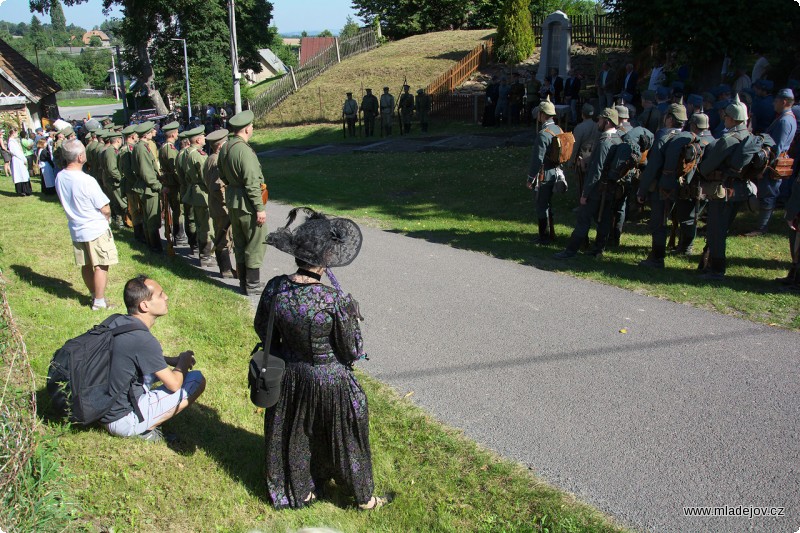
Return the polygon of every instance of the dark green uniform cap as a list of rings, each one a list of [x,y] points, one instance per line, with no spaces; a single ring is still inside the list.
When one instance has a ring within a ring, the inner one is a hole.
[[[229,119],[228,123],[231,128],[235,131],[239,130],[246,127],[254,121],[254,113],[250,110],[245,110],[235,115]]]
[[[140,135],[140,136],[146,134],[154,128],[154,123],[151,121],[146,121],[136,126],[136,133]]]
[[[178,139],[181,140],[185,139],[187,136],[188,131],[186,129],[178,134]]]
[[[61,130],[60,131],[59,133],[63,134],[65,138],[74,133],[74,131],[72,127],[71,126],[67,126],[67,127]]]
[[[123,129],[123,126],[121,125],[116,125],[113,127],[113,131],[121,133]]]
[[[187,138],[191,138],[204,134],[205,130],[204,126],[201,125],[193,129],[184,132]]]
[[[129,125],[123,129],[121,133],[126,136],[132,135],[132,134],[136,133],[136,125]]]
[[[223,139],[227,137],[229,133],[227,129],[218,129],[206,135],[206,140],[209,142],[215,142]]]
[[[114,131],[112,130],[105,135],[105,139],[109,140],[113,140],[115,138],[120,138],[122,137],[122,133],[118,131]]]
[[[101,129],[96,131],[96,135],[98,139],[99,140],[103,140],[107,134],[108,132],[109,131],[105,129]]]
[[[179,127],[179,123],[176,121],[174,121],[162,126],[161,130],[166,133],[173,130],[177,130]]]

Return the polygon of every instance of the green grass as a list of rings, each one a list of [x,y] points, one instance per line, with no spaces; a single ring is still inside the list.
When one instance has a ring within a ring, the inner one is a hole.
[[[121,104],[121,101],[114,98],[102,97],[92,97],[89,98],[58,100],[58,105],[61,107],[72,107],[93,106],[117,104]]]
[[[282,78],[284,76],[290,74],[282,74],[261,81],[255,84],[249,86],[250,98],[252,98],[260,94],[265,90],[271,85]]]
[[[800,295],[783,292],[773,278],[785,275],[790,259],[781,210],[771,220],[770,234],[759,239],[734,236],[753,227],[753,214],[739,214],[728,242],[728,276],[723,284],[699,281],[696,271],[697,258],[667,257],[666,270],[654,271],[636,266],[649,250],[650,238],[645,225],[627,223],[622,245],[598,260],[583,256],[567,261],[554,260],[551,255],[563,248],[574,226],[577,193],[573,191],[555,197],[557,244],[541,248],[530,244],[537,231],[531,192],[524,187],[529,159],[529,148],[502,148],[484,151],[432,153],[349,154],[334,156],[311,156],[262,160],[271,198],[296,205],[308,205],[371,222],[380,227],[430,241],[482,252],[493,256],[608,284],[650,295],[760,322],[800,330]],[[705,239],[699,237],[695,247],[701,250]]]
[[[178,445],[170,447],[111,437],[99,429],[68,429],[47,421],[44,431],[57,441],[58,456],[69,476],[64,499],[74,503],[72,529],[131,531],[246,531],[252,528],[281,532],[305,526],[328,526],[344,532],[369,531],[383,532],[538,531],[599,532],[620,530],[608,517],[539,481],[518,464],[501,459],[463,437],[459,431],[445,427],[385,386],[358,370],[358,374],[370,400],[373,459],[377,492],[396,491],[398,500],[376,513],[358,513],[334,490],[337,505],[327,500],[305,510],[275,512],[267,501],[263,479],[263,414],[249,403],[245,380],[248,353],[257,340],[252,328],[252,310],[246,300],[177,258],[153,257],[133,241],[130,231],[116,232],[120,264],[111,268],[108,298],[119,305],[124,281],[143,271],[161,282],[170,298],[170,313],[158,321],[153,331],[169,355],[191,347],[209,384],[199,402],[165,426],[182,437]],[[9,281],[8,296],[28,348],[39,388],[43,387],[50,356],[65,340],[84,331],[103,317],[89,310],[89,300],[73,262],[64,213],[54,199],[16,197],[8,180],[1,180],[0,267]],[[46,412],[46,394],[39,393],[41,411]]]
[[[360,104],[362,88],[372,88],[375,95],[380,96],[383,86],[389,86],[394,97],[399,98],[404,80],[412,87],[412,91],[424,87],[455,64],[487,37],[493,34],[494,30],[460,30],[423,34],[388,43],[368,52],[353,57],[333,66],[317,78],[290,96],[280,105],[259,121],[258,125],[283,125],[337,121],[341,120],[341,109],[348,91],[353,92],[356,99]]]

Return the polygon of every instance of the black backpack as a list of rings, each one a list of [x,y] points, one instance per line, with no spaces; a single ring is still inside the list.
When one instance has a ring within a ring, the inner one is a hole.
[[[112,328],[108,326],[121,314],[113,314],[101,323],[83,334],[67,341],[64,346],[55,352],[50,364],[46,387],[54,409],[58,414],[77,424],[88,425],[100,420],[112,407],[124,390],[113,396],[109,388],[110,369],[113,352],[114,338],[118,335],[136,330],[149,330],[144,324],[137,320],[132,323]],[[140,421],[144,420],[133,392],[133,381],[126,392]]]

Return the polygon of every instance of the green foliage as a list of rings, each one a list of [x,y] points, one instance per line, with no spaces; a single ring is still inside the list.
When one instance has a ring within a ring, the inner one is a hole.
[[[61,86],[63,90],[70,91],[79,90],[86,87],[86,83],[82,71],[71,61],[66,59],[57,63],[52,74],[53,79]]]
[[[654,44],[662,54],[676,52],[679,62],[686,62],[692,65],[706,65],[709,61],[718,60],[725,54],[738,61],[747,54],[760,49],[774,54],[792,57],[794,63],[800,50],[796,30],[800,25],[800,8],[796,3],[785,0],[762,0],[756,5],[745,0],[732,0],[724,3],[724,7],[712,2],[691,2],[691,16],[677,16],[688,11],[686,2],[678,0],[664,0],[657,2],[641,2],[637,0],[605,0],[605,4],[624,25],[631,37],[634,52],[640,52]]]
[[[50,11],[51,27],[51,32],[57,45],[61,45],[67,42],[68,38],[66,24],[66,19],[61,5],[58,0],[54,0]]]
[[[98,89],[106,89],[107,81],[109,75],[108,71],[111,67],[111,59],[109,49],[94,50],[86,49],[81,54],[71,57],[84,76],[84,78],[90,87]]]
[[[103,23],[101,23],[98,29],[106,33],[110,39],[114,40],[117,36],[120,30],[121,20],[117,18],[106,19]]]
[[[502,0],[425,0],[421,2],[417,0],[354,0],[352,4],[360,18],[369,24],[379,18],[383,34],[393,39],[398,39],[417,34],[454,29],[479,29],[496,27]]]
[[[50,44],[48,37],[39,19],[34,14],[31,19],[28,35],[28,42],[37,49],[42,50]]]
[[[355,21],[352,17],[348,15],[346,23],[342,29],[339,34],[339,39],[345,39],[356,35],[360,32],[361,28]]]
[[[331,31],[327,29],[324,30],[318,33],[317,37],[333,37],[333,35]]]
[[[498,59],[509,64],[516,64],[528,58],[533,52],[535,48],[535,39],[527,0],[505,0],[498,28],[497,39],[498,43],[497,52]]]
[[[545,18],[552,13],[558,10],[563,12],[570,17],[578,15],[588,15],[605,12],[601,1],[589,0],[534,0],[530,2],[530,12],[536,18]]]
[[[290,66],[297,68],[299,64],[299,59],[298,50],[294,47],[289,46],[283,43],[283,40],[279,33],[277,26],[271,26],[268,31],[271,33],[271,41],[272,43],[269,48],[287,67]]]
[[[102,41],[100,37],[96,35],[94,35],[90,37],[89,44],[90,47],[101,47],[102,45]]]

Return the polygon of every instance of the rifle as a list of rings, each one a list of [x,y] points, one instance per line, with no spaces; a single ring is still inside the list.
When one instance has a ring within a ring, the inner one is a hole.
[[[346,118],[344,114],[342,116],[342,122],[343,136],[346,140],[347,137],[346,128]]]
[[[379,108],[379,121],[381,133],[381,138],[385,137],[384,136],[384,131],[383,114],[381,113]]]
[[[167,243],[167,255],[174,258],[175,254],[172,230],[172,223],[173,225],[172,214],[170,208],[169,199],[167,193],[162,189],[163,214],[165,228],[164,232]]]
[[[678,219],[677,211],[675,208],[675,202],[672,202],[668,210],[666,204],[665,206],[664,225],[671,221],[671,227],[669,240],[667,245],[669,249],[675,248],[678,231],[680,223]]]

